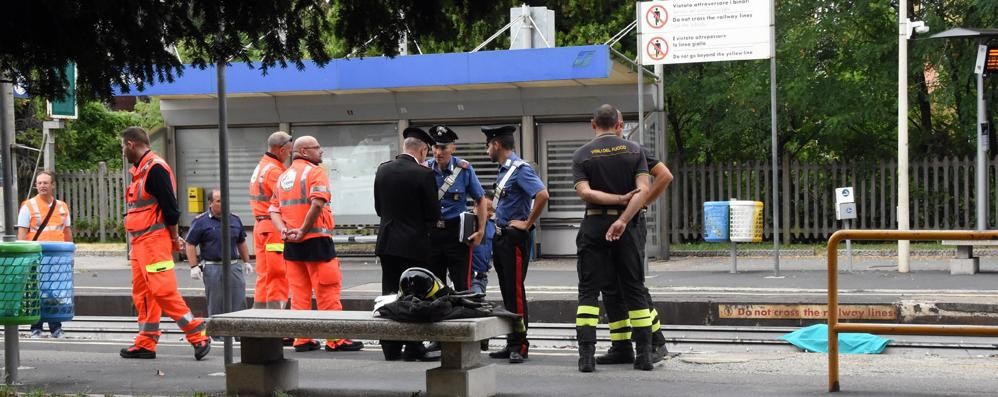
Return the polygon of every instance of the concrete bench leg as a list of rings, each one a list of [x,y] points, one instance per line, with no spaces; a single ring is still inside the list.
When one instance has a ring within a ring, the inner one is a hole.
[[[972,251],[974,246],[968,245],[958,245],[956,258],[950,259],[951,275],[972,275],[979,272],[979,258],[974,257]]]
[[[226,367],[226,395],[251,396],[273,396],[276,390],[285,391],[297,389],[298,385],[298,366],[297,361],[283,358],[283,347],[281,338],[254,338],[242,337],[240,349],[241,353],[241,362],[231,364]]]
[[[441,367],[427,370],[426,377],[427,396],[450,396],[483,397],[494,396],[496,383],[494,366],[491,364],[483,365],[481,359],[480,342],[441,342]]]

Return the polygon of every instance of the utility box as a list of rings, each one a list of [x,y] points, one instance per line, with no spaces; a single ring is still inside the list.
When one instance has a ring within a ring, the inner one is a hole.
[[[187,191],[188,201],[188,211],[191,213],[201,213],[205,211],[204,206],[204,191],[203,187],[188,187]]]

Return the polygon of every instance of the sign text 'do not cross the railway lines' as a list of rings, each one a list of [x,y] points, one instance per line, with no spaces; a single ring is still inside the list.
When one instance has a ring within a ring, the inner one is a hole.
[[[690,63],[771,58],[773,52],[770,40],[772,17],[770,0],[663,0],[640,2],[637,10],[639,62],[644,65]]]

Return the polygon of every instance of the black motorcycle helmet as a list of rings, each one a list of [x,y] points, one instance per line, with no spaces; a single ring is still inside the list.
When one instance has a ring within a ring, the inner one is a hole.
[[[403,272],[399,281],[399,287],[402,295],[411,295],[423,299],[431,298],[439,292],[443,287],[443,283],[431,272],[425,268],[415,267],[411,267]]]

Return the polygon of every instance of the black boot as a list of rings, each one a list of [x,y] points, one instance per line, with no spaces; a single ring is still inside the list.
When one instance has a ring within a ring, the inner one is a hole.
[[[654,364],[652,358],[652,348],[650,327],[644,327],[640,328],[634,328],[632,331],[632,338],[635,344],[636,352],[633,367],[636,369],[648,371],[654,369]]]
[[[596,357],[596,363],[602,365],[623,364],[634,363],[634,351],[630,341],[614,341],[606,354],[600,355]]]
[[[578,362],[578,370],[585,373],[592,372],[595,370],[596,361],[594,357],[595,353],[595,343],[591,342],[584,342],[579,344],[579,348],[578,349],[580,358]]]
[[[660,330],[652,333],[652,362],[655,363],[662,361],[668,354],[666,343],[664,336]]]

